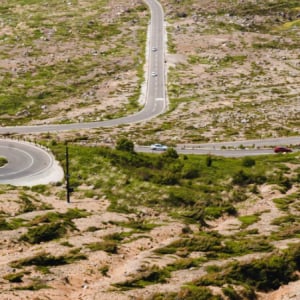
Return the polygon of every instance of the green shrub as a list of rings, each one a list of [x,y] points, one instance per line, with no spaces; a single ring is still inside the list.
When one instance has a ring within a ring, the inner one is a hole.
[[[185,167],[182,171],[182,178],[187,179],[194,179],[198,177],[199,177],[200,173],[200,172],[196,167],[192,166],[189,166]]]
[[[33,228],[30,228],[27,233],[22,235],[20,238],[21,241],[25,241],[30,243],[33,244],[37,244],[43,242],[49,241],[63,237],[66,233],[68,228],[72,227],[70,228],[74,229],[74,226],[72,226],[68,223],[59,221],[52,223],[48,224],[44,224]]]
[[[233,184],[242,186],[254,183],[258,184],[262,184],[266,182],[267,178],[263,175],[257,174],[247,174],[242,170],[240,170],[240,171],[233,175],[232,182]]]
[[[210,155],[206,157],[206,165],[207,167],[211,167],[213,162],[213,160],[211,156]]]
[[[256,162],[255,161],[253,158],[249,157],[244,157],[242,160],[242,166],[246,167],[250,167],[254,166]]]
[[[49,286],[42,281],[40,280],[34,280],[32,283],[28,284],[29,285],[15,287],[16,290],[24,290],[37,291],[41,289],[49,288]]]
[[[169,279],[170,275],[170,272],[166,269],[161,269],[157,266],[153,266],[148,270],[144,271],[136,276],[135,278],[119,283],[113,284],[114,286],[122,289],[125,290],[133,288],[141,288],[148,285],[158,283],[165,283],[168,277]]]
[[[103,276],[107,276],[107,274],[109,270],[109,266],[107,265],[102,266],[100,269],[99,269],[101,273]]]
[[[222,286],[229,282],[233,284],[246,286],[250,289],[254,289],[266,292],[277,289],[282,285],[286,284],[290,281],[298,279],[294,272],[300,268],[300,244],[292,245],[292,246],[289,249],[285,250],[280,253],[276,253],[264,258],[245,263],[234,262],[224,266],[220,272],[215,272],[205,275],[195,282],[196,285],[203,286],[213,285]]]
[[[34,192],[41,194],[45,193],[47,190],[47,186],[45,185],[37,185],[32,187],[31,186],[31,190]]]
[[[12,267],[19,268],[26,266],[30,266],[34,265],[40,267],[44,267],[55,266],[73,263],[73,262],[77,260],[86,259],[87,257],[83,254],[80,253],[80,249],[75,249],[64,255],[58,256],[56,257],[45,252],[43,252],[39,253],[34,256],[27,258],[22,259],[17,261],[13,261],[11,264]]]
[[[0,218],[0,231],[9,230],[13,229],[11,225],[3,218]]]
[[[190,285],[189,287],[185,287],[181,289],[178,293],[173,292],[169,293],[158,293],[151,296],[148,300],[222,300],[223,298],[219,295],[215,295],[211,292],[209,288],[205,287],[200,287],[192,286]]]
[[[260,217],[259,216],[254,214],[254,215],[241,216],[237,218],[242,222],[242,228],[246,228],[246,227],[255,223],[260,220]]]
[[[180,190],[172,191],[169,193],[168,199],[167,197],[164,201],[167,205],[169,205],[173,207],[188,206],[192,206],[196,203],[195,196],[193,193],[186,193],[188,192],[184,189]]]
[[[227,286],[222,288],[222,292],[223,292],[225,296],[227,296],[229,300],[243,300],[243,299],[235,290],[232,286]]]
[[[132,153],[134,152],[134,143],[126,138],[121,138],[117,141],[116,146],[116,150],[124,151]]]
[[[110,253],[115,254],[119,251],[118,250],[117,242],[112,240],[107,240],[100,242],[96,242],[88,244],[87,245],[88,248],[92,251],[104,251]]]
[[[272,220],[271,224],[274,225],[281,226],[279,225],[288,224],[286,223],[291,224],[295,222],[296,222],[296,217],[291,215],[289,215],[287,216],[279,217]]]
[[[0,157],[0,167],[4,166],[7,162],[8,162],[6,158],[2,157]]]
[[[7,220],[3,218],[0,218],[0,231],[5,230],[13,230],[25,225],[24,224],[25,220],[20,218],[15,218],[10,220],[10,222],[7,222]]]
[[[4,276],[3,275],[3,279],[10,281],[8,282],[18,283],[22,282],[22,279],[24,275],[24,272],[19,272],[15,273],[8,274]]]
[[[178,153],[177,152],[174,148],[171,147],[167,149],[163,154],[163,158],[166,159],[164,158],[169,159],[178,159],[179,157]]]

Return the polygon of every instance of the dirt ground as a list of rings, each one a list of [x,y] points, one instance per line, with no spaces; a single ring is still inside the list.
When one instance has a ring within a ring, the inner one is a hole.
[[[119,291],[111,285],[122,282],[140,272],[145,267],[153,265],[162,267],[175,260],[175,255],[158,256],[154,250],[168,244],[177,239],[185,225],[162,214],[158,215],[150,209],[144,209],[143,219],[159,225],[146,234],[136,234],[136,238],[126,243],[122,243],[117,254],[109,254],[103,251],[91,251],[85,245],[96,241],[109,234],[127,230],[115,224],[138,216],[106,212],[108,201],[104,199],[77,199],[75,193],[70,204],[51,196],[41,198],[40,202],[52,205],[55,212],[65,212],[70,208],[87,209],[91,214],[87,217],[74,220],[78,230],[62,240],[33,245],[17,242],[18,237],[25,232],[25,228],[1,232],[0,269],[1,299],[51,299],[56,300],[71,299],[145,299],[150,295],[156,292],[171,292],[178,291],[182,285],[195,279],[205,274],[206,265],[224,264],[231,260],[217,261],[211,261],[198,268],[176,271],[172,273],[172,277],[164,284],[156,284],[148,286],[143,289],[135,289],[127,291]],[[87,259],[70,264],[55,267],[51,267],[51,271],[44,274],[32,267],[27,267],[22,283],[10,283],[2,277],[19,271],[10,266],[11,262],[45,252],[57,256],[67,253],[68,247],[62,242],[67,242],[74,248],[81,248]],[[269,235],[271,231],[277,229],[270,223],[273,219],[282,215],[271,200],[280,196],[280,193],[269,186],[263,186],[260,191],[262,196],[255,204],[251,201],[243,203],[239,210],[239,214],[246,214],[263,213],[260,221],[251,225],[251,229],[258,229],[260,234]],[[259,299],[264,300],[283,299],[298,299],[299,293],[299,281],[282,287],[278,291],[267,294],[260,294]],[[213,222],[209,222],[210,230],[215,230],[225,235],[235,234],[240,224],[237,218],[229,217],[223,217]],[[16,199],[19,194],[15,191],[9,191],[1,198],[2,210],[13,216],[17,212],[18,206]],[[51,287],[34,291],[13,289],[15,287],[25,286],[38,280]],[[35,211],[16,216],[29,221],[36,216],[42,215],[44,211]],[[246,261],[264,256],[264,254],[257,253],[235,258],[233,260]],[[287,247],[289,243],[298,242],[297,238],[273,243],[275,246],[282,249]],[[103,266],[108,266],[108,272],[104,275],[100,271]],[[198,230],[197,226],[190,226],[194,233]],[[191,253],[190,257],[198,257],[200,253]],[[94,231],[87,231],[92,227],[98,228]],[[10,203],[9,207],[3,203]]]

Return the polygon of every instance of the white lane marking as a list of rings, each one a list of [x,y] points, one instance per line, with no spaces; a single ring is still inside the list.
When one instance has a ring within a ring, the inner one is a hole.
[[[6,173],[2,175],[0,175],[0,177],[4,177],[4,176],[16,174],[21,172],[29,168],[33,165],[34,160],[32,156],[25,151],[17,148],[14,148],[14,150],[18,151],[26,155],[31,161],[29,165],[22,169],[17,171],[18,172],[14,172]],[[5,146],[0,146],[2,148],[9,148],[11,147]],[[8,164],[6,166],[10,165],[9,164],[9,161]]]

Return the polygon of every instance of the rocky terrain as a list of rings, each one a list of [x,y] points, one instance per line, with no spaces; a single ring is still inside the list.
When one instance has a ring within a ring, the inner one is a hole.
[[[299,135],[300,92],[300,6],[294,1],[247,1],[163,0],[168,35],[167,48],[169,111],[162,116],[146,123],[73,133],[29,135],[25,138],[59,142],[85,140],[112,144],[121,134],[140,144],[160,141],[168,144]],[[233,260],[246,261],[262,257],[265,253],[248,254],[239,257],[204,263],[200,267],[176,270],[166,282],[147,285],[145,288],[121,289],[116,285],[138,275],[153,266],[164,267],[180,258],[179,254],[161,256],[154,251],[170,244],[185,232],[186,224],[182,221],[148,207],[138,207],[138,213],[108,212],[109,200],[103,193],[93,195],[95,187],[82,185],[73,195],[70,205],[63,200],[63,186],[51,186],[45,190],[8,187],[1,187],[0,210],[7,223],[1,217],[0,275],[1,299],[13,300],[26,299],[81,300],[104,299],[149,299],[155,293],[179,292],[182,286],[206,274],[208,264],[221,265]],[[141,0],[53,1],[13,1],[3,0],[0,9],[0,71],[1,86],[0,91],[1,125],[77,122],[112,118],[140,109],[139,92],[144,79],[143,73],[146,35],[149,13]],[[271,221],[286,215],[274,204],[273,199],[299,193],[297,184],[285,194],[269,185],[259,187],[259,197],[251,198],[236,207],[239,215],[260,214],[260,219],[247,229],[268,236],[280,228]],[[66,221],[67,231],[63,238],[34,244],[19,240],[32,224],[47,222],[40,217],[51,211]],[[258,294],[258,300],[281,300],[300,299],[299,281],[294,281],[274,291]],[[230,236],[239,233],[241,222],[238,217],[225,215],[210,222],[209,230]],[[157,225],[147,230],[127,234],[132,230],[123,225],[130,222]],[[103,249],[99,242],[111,235],[122,238],[117,250],[108,242]],[[299,243],[298,237],[274,242],[275,248],[284,249],[291,243]],[[198,232],[200,227],[192,224],[189,228],[191,234]],[[201,258],[201,253],[190,253],[188,258]],[[79,209],[71,212],[77,216],[71,219],[66,214],[71,209]],[[220,289],[213,287],[213,292],[226,298]],[[49,258],[50,263],[40,262],[40,257]],[[300,214],[296,205],[293,214]],[[290,167],[292,171],[298,168],[296,164]],[[25,226],[8,227],[21,223]],[[83,209],[89,214],[81,215]]]

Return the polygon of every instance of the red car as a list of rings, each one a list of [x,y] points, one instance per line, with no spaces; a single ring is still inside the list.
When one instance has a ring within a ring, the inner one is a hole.
[[[277,146],[277,147],[274,148],[274,152],[277,153],[283,153],[292,152],[292,150],[290,148]]]

